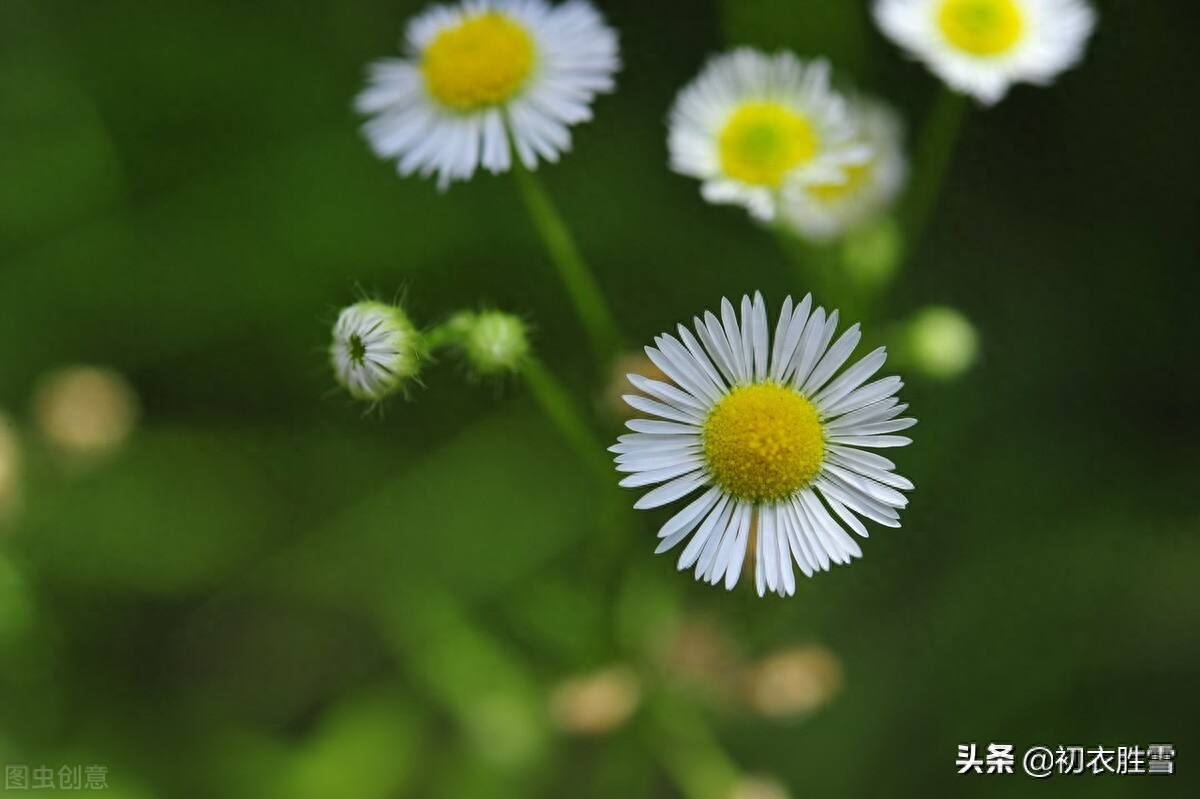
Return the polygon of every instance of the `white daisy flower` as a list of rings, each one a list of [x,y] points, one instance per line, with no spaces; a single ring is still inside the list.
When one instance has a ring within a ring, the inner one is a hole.
[[[379,401],[402,390],[408,380],[416,376],[419,370],[422,349],[420,335],[400,308],[374,301],[363,301],[342,309],[334,326],[330,353],[331,361],[337,380],[355,399]]]
[[[697,579],[735,586],[756,528],[754,564],[758,593],[794,594],[793,560],[806,576],[862,555],[848,529],[865,538],[868,533],[859,517],[898,528],[898,510],[908,503],[900,491],[914,488],[908,480],[895,474],[893,462],[867,449],[905,446],[911,439],[893,434],[915,424],[895,396],[903,382],[894,376],[866,382],[884,365],[886,350],[878,348],[839,374],[861,337],[857,323],[834,341],[839,312],[812,308],[811,294],[794,307],[791,297],[785,301],[772,338],[763,298],[742,297],[740,323],[732,303],[723,299],[720,318],[711,312],[694,319],[695,334],[679,324],[677,337],[664,333],[645,351],[671,382],[628,376],[644,395],[626,395],[627,404],[652,418],[632,419],[614,447],[618,471],[631,473],[620,482],[628,488],[660,484],[636,501],[635,508],[653,508],[702,492],[660,528],[660,554],[691,537],[677,562],[680,570],[694,567]]]
[[[534,169],[540,158],[554,163],[571,145],[570,126],[591,119],[591,102],[598,93],[611,91],[620,62],[616,35],[587,1],[571,0],[555,7],[542,0],[466,0],[455,5],[437,5],[410,21],[405,34],[406,58],[382,60],[371,66],[367,88],[356,99],[356,110],[372,117],[363,127],[371,146],[380,157],[397,160],[399,174],[437,175],[439,189],[445,190],[452,180],[470,180],[479,165],[495,174],[511,169],[513,148],[526,168]]]
[[[756,219],[773,220],[779,199],[785,192],[812,182],[825,183],[842,181],[846,167],[866,159],[867,151],[853,139],[855,132],[841,97],[830,89],[830,67],[824,60],[805,63],[789,53],[770,55],[744,48],[711,59],[699,76],[681,90],[670,113],[668,143],[672,170],[702,180],[702,195],[708,202],[744,205]]]
[[[1013,83],[1026,82],[1043,85],[1081,59],[1085,44],[1095,24],[1095,14],[1086,0],[875,0],[874,17],[884,33],[921,60],[947,84],[990,105],[1000,100]]]
[[[890,206],[905,183],[908,167],[903,146],[903,129],[899,118],[891,108],[880,102],[859,97],[850,102],[851,113],[860,141],[869,148],[870,157],[862,163],[848,166],[842,181],[810,185],[804,192],[791,195],[781,206],[781,218],[789,228],[804,238],[816,241],[827,241],[835,238],[871,219]]]

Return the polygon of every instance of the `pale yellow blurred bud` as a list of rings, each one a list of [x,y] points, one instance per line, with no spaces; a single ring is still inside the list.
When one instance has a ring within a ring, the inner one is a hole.
[[[842,666],[836,655],[820,645],[806,645],[777,652],[752,665],[746,673],[744,688],[746,701],[752,709],[764,715],[780,718],[794,717],[809,713],[831,701],[840,690],[843,682]]]
[[[641,700],[641,684],[635,672],[629,667],[617,666],[566,680],[555,688],[550,697],[549,707],[552,721],[561,731],[584,735],[598,735],[610,732],[623,724],[636,710]]]
[[[605,416],[616,421],[622,421],[642,415],[627,404],[622,398],[625,394],[641,394],[628,379],[628,375],[632,373],[651,379],[666,382],[672,382],[643,352],[630,352],[618,356],[614,362],[604,391],[600,399],[601,409]]]
[[[6,415],[0,412],[0,526],[13,518],[19,509],[21,498],[21,454],[20,441],[16,430]]]
[[[49,374],[42,378],[34,396],[34,416],[39,429],[51,445],[66,455],[90,459],[110,454],[122,445],[133,430],[138,413],[137,396],[123,377],[112,370],[88,366],[72,366]]]
[[[940,379],[951,379],[959,376],[972,366],[978,355],[979,337],[975,327],[966,317],[954,308],[939,306],[930,306],[919,311],[907,324],[904,337],[904,353],[911,365],[930,376]]]
[[[700,616],[692,616],[684,620],[665,637],[656,658],[669,683],[680,686],[711,699],[722,702],[735,700],[742,663],[740,656],[731,636],[713,620]]]
[[[791,795],[783,784],[773,779],[761,777],[746,777],[738,780],[732,787],[728,795],[728,799],[791,799]]]

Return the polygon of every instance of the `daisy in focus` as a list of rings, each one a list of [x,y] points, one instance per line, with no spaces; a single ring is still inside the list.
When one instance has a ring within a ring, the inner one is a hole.
[[[1013,83],[1026,82],[1043,85],[1082,59],[1085,43],[1095,25],[1095,14],[1086,0],[875,0],[874,15],[878,25],[887,36],[921,60],[948,85],[989,105],[999,102]]]
[[[409,380],[419,373],[422,348],[420,334],[400,308],[375,301],[362,301],[343,309],[335,322],[330,350],[331,361],[337,381],[357,400],[380,401],[403,390]]]
[[[596,95],[614,89],[613,76],[620,64],[616,35],[586,0],[571,0],[555,7],[542,0],[465,0],[457,5],[435,5],[409,22],[405,35],[405,57],[380,60],[370,68],[367,88],[356,98],[356,110],[371,117],[364,125],[364,133],[378,156],[396,160],[400,175],[437,175],[439,189],[445,190],[452,180],[469,180],[480,166],[495,174],[510,170],[513,150],[526,168],[535,169],[539,160],[554,162],[571,146],[570,126],[591,119],[591,103]]]
[[[702,195],[708,202],[744,205],[758,220],[773,220],[779,201],[788,192],[802,190],[805,185],[843,182],[848,167],[863,162],[870,153],[854,138],[856,133],[842,98],[830,88],[830,68],[826,61],[804,62],[789,53],[770,55],[745,48],[711,59],[699,76],[681,90],[670,113],[668,143],[672,170],[702,180]]]
[[[802,237],[817,242],[829,241],[875,218],[892,204],[905,182],[908,170],[907,160],[904,153],[902,124],[894,111],[883,103],[865,98],[856,98],[850,103],[851,113],[860,141],[869,149],[870,155],[864,162],[847,167],[844,180],[812,185],[804,192],[789,198],[782,205],[781,218],[787,227]]]
[[[910,438],[894,435],[917,421],[900,415],[908,408],[895,397],[903,382],[895,376],[871,380],[887,358],[880,347],[841,372],[861,336],[856,324],[834,339],[839,314],[812,307],[811,294],[795,305],[789,296],[772,331],[761,294],[741,299],[741,317],[727,299],[722,301],[720,318],[710,311],[694,319],[695,334],[680,324],[677,337],[664,333],[645,351],[671,382],[628,376],[643,395],[626,395],[626,403],[650,417],[627,421],[629,430],[611,449],[626,488],[658,485],[635,502],[638,509],[658,507],[701,492],[659,529],[659,554],[689,539],[678,560],[680,570],[694,567],[697,579],[734,588],[753,540],[756,588],[761,597],[768,589],[782,596],[795,594],[794,562],[806,576],[861,556],[861,550],[848,530],[864,538],[869,534],[860,517],[891,527],[899,527],[898,510],[908,503],[900,491],[914,488],[908,480],[894,473],[894,463],[870,450],[908,445]]]

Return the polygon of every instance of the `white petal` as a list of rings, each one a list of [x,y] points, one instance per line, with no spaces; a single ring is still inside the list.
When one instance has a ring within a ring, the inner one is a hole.
[[[634,505],[635,509],[644,509],[658,507],[674,501],[690,493],[707,482],[708,476],[702,472],[698,472],[682,476],[643,495]]]

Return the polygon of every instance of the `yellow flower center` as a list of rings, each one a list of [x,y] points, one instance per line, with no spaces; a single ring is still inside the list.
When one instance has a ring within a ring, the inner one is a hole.
[[[487,12],[472,17],[439,33],[425,49],[420,65],[430,93],[445,105],[460,111],[469,111],[502,102],[513,96],[524,84],[532,70],[535,58],[534,41],[524,28],[501,13]]]
[[[1011,49],[1020,38],[1024,30],[1025,22],[1016,0],[945,0],[940,9],[938,20],[941,30],[950,42],[958,48],[974,55],[985,56],[999,55]]]
[[[821,202],[828,204],[838,202],[854,195],[863,189],[869,179],[873,164],[870,161],[862,164],[845,167],[845,180],[841,183],[820,184],[811,186],[809,190],[814,197]]]
[[[742,106],[732,115],[719,135],[719,151],[723,169],[728,176],[748,184],[778,187],[789,170],[813,157],[818,149],[819,141],[816,132],[810,122],[802,116],[776,102],[751,102]]]
[[[825,446],[820,422],[813,404],[793,390],[769,382],[734,389],[713,408],[705,422],[703,430],[703,446],[708,468],[718,484],[735,497],[754,502],[779,501],[812,482],[820,470]]]

